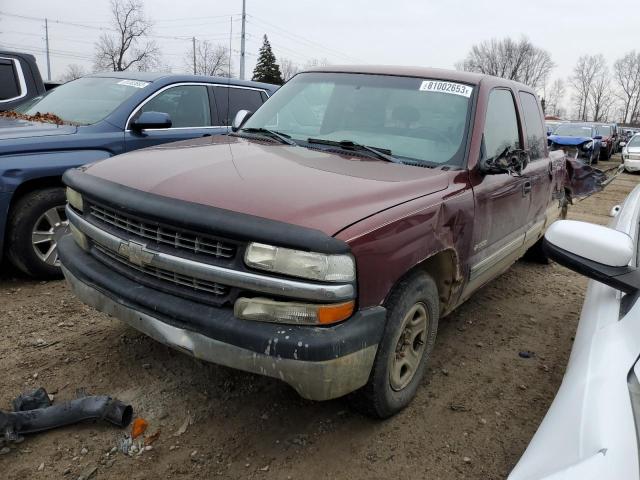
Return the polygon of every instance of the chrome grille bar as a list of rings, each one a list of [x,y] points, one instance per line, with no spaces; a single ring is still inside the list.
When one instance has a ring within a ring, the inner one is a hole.
[[[355,298],[355,286],[351,284],[333,284],[317,283],[258,274],[195,261],[161,252],[146,251],[151,257],[145,266],[155,267],[182,275],[237,288],[274,295],[321,302],[330,302],[348,300]],[[67,205],[66,212],[71,224],[96,243],[114,252],[119,252],[122,245],[128,243],[128,239],[124,239],[110,233],[83,218]]]
[[[109,208],[90,204],[90,214],[98,221],[111,226],[121,231],[130,233],[143,238],[151,240],[159,244],[189,251],[196,254],[210,255],[216,258],[233,258],[236,250],[234,245],[195,233],[183,231],[146,222],[140,221]]]

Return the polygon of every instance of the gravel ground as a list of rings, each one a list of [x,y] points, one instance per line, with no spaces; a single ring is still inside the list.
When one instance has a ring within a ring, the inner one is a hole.
[[[412,405],[398,416],[380,423],[351,412],[344,400],[316,403],[300,399],[291,388],[274,380],[206,364],[169,349],[76,301],[63,282],[33,282],[20,277],[4,266],[0,278],[0,356],[3,370],[0,379],[0,408],[9,409],[11,399],[24,390],[43,385],[59,402],[73,398],[80,387],[94,394],[110,394],[133,404],[136,414],[149,422],[147,433],[161,432],[150,450],[132,458],[119,453],[108,454],[125,432],[100,423],[86,423],[31,436],[0,451],[0,478],[79,478],[83,473],[97,479],[187,478],[274,479],[338,478],[349,479],[427,478],[432,479],[503,479],[521,455],[552,400],[561,381],[571,347],[587,280],[555,264],[544,266],[520,261],[501,277],[488,284],[441,324],[431,367]],[[623,174],[603,192],[576,204],[570,211],[570,218],[607,223],[610,208],[624,199],[640,177]],[[520,358],[520,351],[533,351],[532,358]]]

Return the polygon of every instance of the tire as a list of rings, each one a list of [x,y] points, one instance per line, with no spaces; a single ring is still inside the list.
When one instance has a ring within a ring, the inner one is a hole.
[[[544,237],[542,237],[527,250],[524,256],[524,259],[531,262],[546,265],[550,264],[551,262],[550,258],[544,253],[543,246],[543,241]]]
[[[428,273],[416,272],[397,284],[387,303],[387,322],[368,382],[365,386],[352,394],[349,399],[353,408],[371,417],[382,419],[390,417],[405,408],[414,397],[421,383],[436,338],[439,315],[439,304],[437,286]],[[426,315],[426,325],[421,322],[422,315]],[[419,326],[410,327],[413,321],[418,321]]]
[[[64,188],[59,187],[52,187],[27,193],[16,202],[10,213],[8,223],[8,246],[7,255],[12,264],[29,276],[45,279],[62,277],[57,256],[57,240],[68,231],[68,223],[64,214],[64,208],[66,201]]]

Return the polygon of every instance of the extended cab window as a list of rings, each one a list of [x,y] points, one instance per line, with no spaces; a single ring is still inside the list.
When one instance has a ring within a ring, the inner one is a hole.
[[[536,97],[532,94],[527,92],[520,92],[519,94],[523,110],[524,122],[527,134],[527,142],[529,151],[529,155],[532,160],[538,159],[544,157],[545,152],[546,136],[544,133],[542,118]]]
[[[19,97],[21,93],[18,81],[18,77],[14,67],[14,62],[9,59],[0,59],[0,100],[7,100]]]
[[[164,91],[153,98],[142,107],[139,112],[151,111],[167,113],[170,117],[172,121],[172,128],[198,127],[211,126],[210,106],[208,96],[207,87],[203,85],[183,85],[170,88]]]
[[[214,86],[213,91],[218,114],[218,124],[227,126],[231,124],[235,116],[239,110],[248,110],[254,113],[264,102],[260,91],[256,90],[233,87]]]
[[[517,116],[513,96],[509,90],[500,89],[496,89],[491,92],[488,103],[484,133],[484,143],[486,158],[492,158],[502,153],[507,147],[516,148],[520,148],[519,133]]]

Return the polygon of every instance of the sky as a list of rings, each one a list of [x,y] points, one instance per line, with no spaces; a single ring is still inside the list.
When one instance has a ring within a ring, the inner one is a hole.
[[[393,0],[294,0],[247,0],[246,72],[250,78],[264,33],[268,35],[277,59],[286,58],[302,66],[311,58],[324,59],[333,64],[380,64],[413,65],[453,68],[454,64],[463,58],[473,44],[493,38],[526,36],[537,46],[549,51],[556,66],[549,80],[569,77],[578,56],[585,54],[603,54],[611,67],[614,60],[630,50],[640,47],[639,0],[616,0],[609,9],[601,0],[446,0]],[[94,43],[110,24],[109,0],[1,0],[0,5],[0,49],[25,50],[35,54],[40,67],[46,77],[44,21],[20,18],[14,15],[49,19],[49,37],[51,56],[51,77],[56,80],[72,62],[91,70]],[[227,45],[232,37],[234,72],[238,74],[242,0],[144,0],[146,15],[154,22],[153,35],[163,54],[163,62],[175,72],[186,71],[186,52],[190,49],[191,37]],[[56,21],[70,22],[78,25],[61,24]]]

